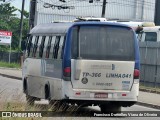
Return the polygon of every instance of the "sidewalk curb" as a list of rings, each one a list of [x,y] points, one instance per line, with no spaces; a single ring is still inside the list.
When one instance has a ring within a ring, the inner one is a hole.
[[[1,76],[14,79],[18,80],[22,80],[22,78],[20,77],[13,76],[0,73],[0,77]]]
[[[135,104],[138,105],[143,106],[156,109],[159,110],[160,110],[160,106],[158,105],[152,105],[154,104],[140,102],[139,101]]]

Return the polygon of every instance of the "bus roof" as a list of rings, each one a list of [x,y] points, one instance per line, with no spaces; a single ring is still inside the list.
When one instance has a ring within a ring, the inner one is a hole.
[[[65,34],[66,33],[68,28],[74,24],[72,23],[47,23],[43,24],[40,24],[34,27],[30,32],[30,34],[54,34],[52,33],[57,34],[55,33],[59,34],[57,33]]]
[[[75,22],[77,23],[73,22],[66,22],[68,23],[62,22],[64,23],[50,23],[40,24],[34,27],[30,32],[30,34],[63,34],[67,33],[67,31],[71,26],[78,25],[83,25],[81,26],[86,25],[110,25],[123,27],[127,27],[131,28],[130,26],[123,24],[118,23],[102,22]]]

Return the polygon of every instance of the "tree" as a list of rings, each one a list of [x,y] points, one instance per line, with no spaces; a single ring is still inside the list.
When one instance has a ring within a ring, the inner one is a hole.
[[[29,12],[28,12],[24,10],[23,15],[25,18],[29,18]],[[21,14],[21,10],[19,9],[18,10]]]
[[[18,49],[19,40],[20,24],[20,18],[17,17],[16,14],[14,14],[15,11],[19,11],[18,9],[10,5],[10,3],[6,3],[8,4],[0,4],[0,14],[1,12],[0,19],[0,30],[12,31],[13,35],[12,33],[12,49]],[[26,10],[24,13],[24,17],[25,16],[23,27],[23,35],[22,39],[26,39],[29,27],[28,20],[29,14]],[[4,46],[0,46],[0,50],[4,49],[2,50],[4,50],[5,47],[5,49],[8,47]]]
[[[10,5],[10,3],[6,3],[4,4],[0,4],[0,7],[1,19],[8,18],[14,16],[15,16],[17,15],[13,13],[18,10],[16,9],[18,8],[14,8],[16,7]]]
[[[0,4],[0,13],[1,13],[0,17],[0,21],[1,25],[0,23],[0,29],[6,30],[10,29],[10,25],[9,27],[8,24],[7,24],[10,19],[10,17],[17,15],[13,13],[17,10],[16,8],[12,6],[11,8],[10,3],[6,3],[8,4]]]

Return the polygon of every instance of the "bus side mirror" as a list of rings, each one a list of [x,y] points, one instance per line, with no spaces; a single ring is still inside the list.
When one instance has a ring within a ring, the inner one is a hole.
[[[21,49],[22,51],[26,50],[26,41],[22,40],[21,43]]]

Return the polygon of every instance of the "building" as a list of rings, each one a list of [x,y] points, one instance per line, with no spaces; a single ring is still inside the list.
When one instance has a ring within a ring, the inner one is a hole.
[[[35,13],[30,15],[31,17],[31,21],[32,25],[34,21],[34,26],[41,23],[49,23],[53,21],[70,21],[78,17],[83,17],[87,16],[92,17],[101,17],[103,0],[93,0],[93,3],[92,0],[31,0],[31,12],[35,11]],[[121,20],[143,21],[148,21],[152,22],[154,21],[155,7],[155,1],[157,0],[107,0],[106,7],[105,17],[108,19]],[[90,1],[91,3],[88,2]]]

